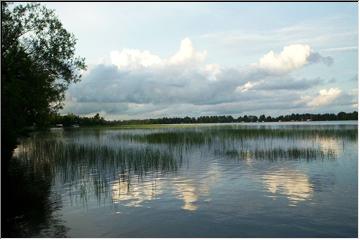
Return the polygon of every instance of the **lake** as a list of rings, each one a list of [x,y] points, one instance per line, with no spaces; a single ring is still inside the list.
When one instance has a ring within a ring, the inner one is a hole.
[[[340,122],[267,123],[245,124],[202,124],[120,129],[104,128],[52,129],[46,132],[37,132],[22,141],[14,152],[12,171],[17,177],[8,185],[15,194],[12,204],[18,216],[12,220],[14,236],[24,236],[51,237],[56,236],[79,237],[358,237],[358,127],[356,121]]]

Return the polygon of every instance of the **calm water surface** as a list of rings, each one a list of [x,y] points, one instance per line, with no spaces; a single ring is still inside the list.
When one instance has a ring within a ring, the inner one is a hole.
[[[49,132],[39,132],[24,140],[15,151],[14,157],[22,166],[41,178],[49,187],[46,213],[36,226],[26,225],[28,236],[109,237],[357,237],[357,187],[357,173],[358,145],[357,122],[348,122],[252,124],[194,125],[183,127],[168,126],[163,128],[143,129],[53,129]],[[30,181],[36,186],[36,178],[32,177]]]

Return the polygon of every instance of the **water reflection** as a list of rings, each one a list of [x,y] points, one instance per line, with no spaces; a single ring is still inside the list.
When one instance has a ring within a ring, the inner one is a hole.
[[[196,178],[174,178],[172,184],[174,185],[176,198],[183,200],[183,204],[182,209],[189,211],[194,211],[198,209],[198,201],[202,198],[207,197],[207,202],[212,199],[208,197],[211,195],[211,189],[221,178],[221,170],[217,164],[211,163],[208,167],[202,174],[202,178],[200,180]]]
[[[182,165],[182,152],[165,149],[153,148],[145,145],[119,146],[114,146],[108,142],[108,137],[99,135],[94,139],[85,141],[79,137],[68,140],[66,138],[44,139],[35,135],[31,139],[27,139],[16,150],[14,156],[21,159],[26,163],[43,172],[48,171],[55,181],[54,187],[65,196],[69,198],[72,206],[79,204],[87,207],[88,201],[94,198],[100,203],[105,204],[110,200],[130,206],[140,206],[142,202],[154,199],[155,196],[159,194],[160,186],[157,182],[157,176],[174,172]]]
[[[262,176],[262,177],[266,190],[272,194],[271,197],[275,198],[280,194],[285,195],[289,199],[290,205],[294,206],[298,203],[302,201],[308,200],[312,197],[313,191],[313,186],[310,181],[308,176],[304,173],[298,171],[287,169],[282,169],[277,171],[269,172]]]
[[[58,193],[51,191],[51,186],[52,176],[49,172],[39,171],[37,169],[27,165],[22,161],[16,158],[12,158],[9,164],[8,172],[6,172],[6,184],[2,188],[2,212],[2,237],[66,237],[68,229],[64,224],[58,211],[62,206],[62,201]]]
[[[191,180],[182,180],[180,181],[175,179],[174,184],[174,185],[176,189],[176,197],[179,199],[183,200],[184,204],[181,208],[185,210],[193,211],[197,210],[198,206],[196,204],[199,198],[197,186],[196,188],[194,184]]]
[[[57,180],[57,185],[67,186],[61,191],[66,191],[71,198],[72,203],[78,202],[85,204],[93,195],[100,201],[106,200],[110,195],[113,202],[121,203],[127,206],[140,206],[145,201],[149,201],[161,195],[161,181],[157,181],[157,174],[175,173],[181,166],[185,156],[195,162],[192,155],[195,150],[202,152],[202,156],[228,158],[242,160],[250,168],[257,160],[266,160],[275,161],[304,160],[311,161],[319,159],[335,159],[340,152],[341,139],[345,137],[352,140],[357,138],[356,131],[346,128],[335,129],[321,128],[289,128],[271,129],[263,127],[240,127],[227,126],[222,127],[183,129],[165,129],[116,132],[106,131],[102,132],[97,130],[95,135],[90,131],[58,132],[47,135],[36,134],[22,143],[15,151],[14,156],[26,161],[39,171],[49,171]],[[289,171],[286,176],[283,172],[264,175],[264,181],[272,193],[284,193],[294,202],[305,198],[312,192],[305,189],[310,187],[305,177],[299,173]],[[204,178],[201,180],[191,177],[180,180],[174,179],[170,181],[176,190],[176,197],[184,200],[183,210],[197,210],[196,203],[199,199],[199,195],[209,195],[210,184],[216,181]],[[218,176],[220,172],[212,163],[208,162],[208,171],[214,171],[209,175]],[[307,140],[312,136],[312,141]]]
[[[277,199],[285,197],[291,206],[296,206],[313,200],[321,183],[330,174],[326,173],[310,176],[308,172],[298,168],[299,164],[335,163],[344,151],[344,144],[357,144],[357,128],[353,126],[340,128],[334,127],[277,127],[273,129],[269,127],[214,126],[210,127],[179,129],[110,130],[104,131],[81,130],[38,133],[23,141],[13,155],[25,166],[41,176],[46,176],[49,191],[56,192],[67,208],[72,210],[83,207],[82,212],[105,206],[111,206],[122,211],[135,210],[153,204],[154,208],[161,202],[162,208],[167,210],[182,209],[196,215],[206,202],[216,209],[213,199],[226,206],[238,206],[239,202],[244,209],[248,202],[238,200],[243,197],[232,191],[225,192],[233,186],[235,191],[251,193],[251,197],[261,200],[264,195]],[[37,182],[33,179],[28,182],[37,187]],[[255,188],[261,186],[261,191]],[[323,187],[323,191],[330,191]],[[49,194],[44,197],[49,199]]]
[[[148,201],[155,200],[162,192],[161,183],[156,181],[158,180],[156,179],[149,181],[130,183],[130,181],[123,181],[119,180],[112,182],[112,200],[114,204],[119,204],[130,207],[141,207],[143,202]]]
[[[342,152],[343,148],[343,141],[340,141],[342,140],[331,137],[327,138],[319,138],[315,141],[320,145],[320,149],[323,151],[325,151],[333,153],[336,155],[338,155]]]

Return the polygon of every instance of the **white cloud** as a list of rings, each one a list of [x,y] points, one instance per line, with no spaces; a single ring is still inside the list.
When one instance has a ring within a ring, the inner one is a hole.
[[[201,63],[205,60],[207,53],[206,51],[199,52],[194,48],[192,43],[189,38],[184,38],[181,42],[179,50],[173,55],[168,58],[162,58],[146,50],[144,51],[137,49],[124,49],[120,51],[112,51],[110,54],[110,63],[116,65],[119,69],[134,70],[142,68],[159,67],[168,67],[181,65],[185,65],[192,66]],[[212,66],[212,75],[216,75],[216,71],[215,66],[210,65],[208,66]],[[102,59],[100,63],[108,63],[107,59]]]
[[[289,102],[293,102],[300,98],[301,92],[319,84],[322,80],[294,79],[289,76],[290,71],[304,66],[312,54],[309,46],[301,45],[292,45],[285,47],[283,52],[279,54],[268,54],[258,62],[261,66],[250,65],[242,68],[229,67],[225,68],[217,64],[206,62],[206,51],[198,51],[187,37],[181,41],[179,51],[167,58],[162,58],[150,52],[137,49],[126,49],[111,52],[110,57],[102,59],[100,63],[89,68],[80,82],[69,89],[67,93],[64,113],[71,112],[84,115],[93,114],[97,112],[104,112],[107,117],[113,119],[119,117],[123,119],[132,117],[139,118],[184,115],[219,114],[225,113],[234,114],[252,110],[270,110],[269,101],[273,106],[284,109],[290,107]],[[316,54],[317,60],[312,62],[318,62],[323,57]],[[264,67],[274,69],[277,71],[266,71]],[[301,108],[307,103],[295,103],[300,106]],[[274,59],[275,63],[270,64],[270,60]],[[282,91],[280,95],[277,91]]]
[[[125,49],[121,51],[112,51],[110,54],[111,63],[115,65],[120,69],[126,68],[127,69],[134,69],[142,67],[148,67],[161,64],[162,60],[159,56],[152,54],[148,51],[143,51],[135,49]]]
[[[299,68],[303,66],[308,63],[308,59],[311,54],[311,49],[309,45],[295,44],[284,47],[281,53],[277,54],[271,51],[264,55],[259,61],[258,66],[261,68],[266,70],[270,72],[279,73],[285,73]]]
[[[237,92],[245,92],[253,88],[256,84],[257,83],[246,82],[244,85],[240,86],[239,86],[234,90]]]
[[[221,69],[219,65],[217,64],[207,64],[204,69],[204,71],[210,81],[211,80],[216,81],[218,79],[218,75],[221,73]]]
[[[310,63],[316,63],[321,62],[327,65],[331,65],[333,63],[333,59],[330,57],[324,57],[318,53],[313,51],[309,45],[303,44],[294,44],[283,47],[283,51],[278,54],[273,51],[271,51],[264,55],[255,66],[268,72],[274,74],[285,74],[302,67]]]
[[[178,64],[183,64],[189,62],[202,62],[205,60],[207,53],[206,51],[198,52],[195,50],[190,39],[186,38],[181,41],[180,48],[177,53],[176,53],[169,59],[169,63],[177,65]]]
[[[327,90],[325,89],[323,89],[319,91],[319,95],[317,96],[307,103],[308,106],[313,107],[317,107],[330,104],[332,102],[338,97],[340,96],[341,92],[341,90],[337,88],[331,88]]]

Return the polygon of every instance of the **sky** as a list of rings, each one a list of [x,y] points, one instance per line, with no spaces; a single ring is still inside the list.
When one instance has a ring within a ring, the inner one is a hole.
[[[235,116],[264,114],[274,116],[295,113],[331,113],[356,111],[358,107],[358,16],[357,3],[266,3],[262,2],[252,3],[118,3],[47,2],[46,6],[55,10],[64,27],[78,38],[76,49],[77,55],[86,58],[87,69],[83,74],[81,82],[71,85],[67,91],[65,103],[61,113],[72,113],[84,116],[92,116],[98,113],[106,119],[115,120],[189,116],[194,117],[206,115],[230,115]]]

